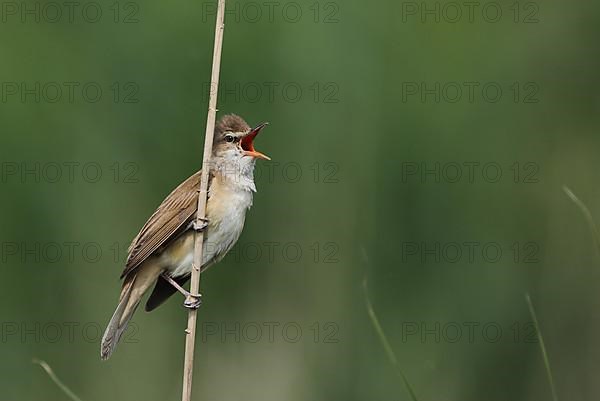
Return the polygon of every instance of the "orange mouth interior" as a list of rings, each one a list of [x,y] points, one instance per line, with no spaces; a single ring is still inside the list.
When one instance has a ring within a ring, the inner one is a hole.
[[[254,147],[253,141],[260,131],[267,123],[264,123],[253,129],[245,136],[241,140],[240,145],[245,154],[252,157],[259,158],[267,160],[270,160],[270,158],[262,153],[256,150]]]
[[[256,136],[258,133],[258,131],[254,131],[249,133],[249,134],[242,138],[241,142],[241,146],[244,151],[251,152],[255,152],[255,147],[254,149],[253,141]]]

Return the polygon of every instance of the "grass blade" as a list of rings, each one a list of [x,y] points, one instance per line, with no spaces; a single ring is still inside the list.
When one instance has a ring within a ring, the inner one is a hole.
[[[409,382],[399,366],[397,358],[381,326],[373,308],[368,293],[367,281],[366,277],[363,281],[363,287],[367,310],[372,323],[378,335],[380,341],[387,355],[397,374],[401,379],[413,401],[418,401],[418,400]]]
[[[553,400],[558,401],[558,399],[550,365],[545,345],[542,334],[540,330],[538,321],[537,316],[530,297],[528,293],[525,294],[526,301],[528,305],[529,311],[534,324],[540,347],[545,367],[546,372],[550,386]]]
[[[600,253],[600,233],[594,221],[591,213],[587,206],[567,187],[563,185],[563,190],[566,194],[575,204],[580,210],[584,216],[589,226],[597,248],[599,255]]]
[[[43,360],[33,359],[32,362],[37,365],[41,366],[51,379],[71,400],[76,401],[83,401],[79,397],[72,392],[65,384],[60,381],[50,366]]]

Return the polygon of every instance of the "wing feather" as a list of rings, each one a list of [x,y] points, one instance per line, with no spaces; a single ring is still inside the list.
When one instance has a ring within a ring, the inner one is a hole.
[[[176,238],[181,232],[187,229],[187,225],[193,220],[197,210],[197,205],[200,175],[200,170],[183,182],[168,195],[142,228],[129,247],[127,261],[121,278],[132,272],[151,255],[172,239]]]

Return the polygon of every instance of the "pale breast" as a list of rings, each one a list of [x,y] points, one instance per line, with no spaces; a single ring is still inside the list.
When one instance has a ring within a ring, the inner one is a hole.
[[[208,221],[208,225],[204,242],[202,263],[203,269],[222,259],[238,240],[244,226],[246,210],[252,205],[252,192],[241,189],[234,185],[230,185],[215,177],[211,183],[206,213]],[[193,231],[189,231],[180,237],[160,255],[161,262],[175,277],[191,273],[191,266],[193,258],[194,238]]]

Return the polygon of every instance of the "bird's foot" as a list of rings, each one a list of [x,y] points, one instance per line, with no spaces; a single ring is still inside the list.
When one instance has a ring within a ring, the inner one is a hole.
[[[184,305],[185,308],[195,310],[193,309],[197,309],[201,306],[202,302],[202,294],[199,294],[195,295],[188,292],[188,295],[183,305]]]
[[[193,229],[198,232],[202,231],[208,227],[208,219],[204,218],[200,218],[193,221],[192,226]]]
[[[168,275],[167,273],[163,272],[161,275],[163,279],[164,279],[175,288],[175,289],[186,297],[184,304],[185,307],[189,309],[198,309],[202,302],[201,298],[203,296],[200,294],[195,295],[186,290]]]

